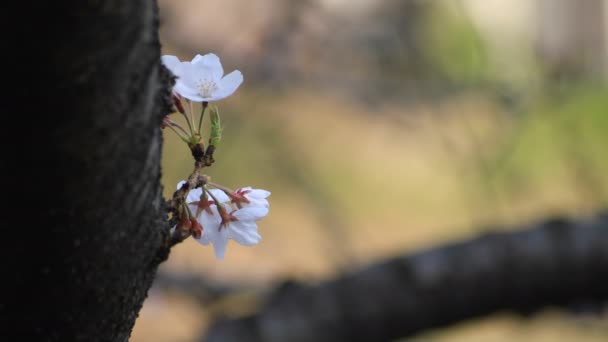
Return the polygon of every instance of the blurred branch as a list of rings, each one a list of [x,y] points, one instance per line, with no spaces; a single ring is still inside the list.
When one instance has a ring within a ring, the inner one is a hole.
[[[189,295],[197,300],[201,305],[206,306],[233,294],[240,294],[244,292],[254,292],[262,297],[263,291],[261,285],[247,284],[241,284],[237,285],[232,283],[223,283],[203,276],[162,271],[157,274],[154,284],[155,288],[165,291],[174,291],[177,293]]]
[[[529,314],[548,306],[570,308],[597,308],[608,299],[608,214],[604,214],[586,220],[572,221],[559,218],[526,227],[524,231],[487,233],[471,240],[452,244],[411,255],[400,256],[333,280],[315,285],[289,284],[276,291],[263,309],[255,315],[244,318],[221,321],[212,327],[206,341],[387,341],[503,310]]]

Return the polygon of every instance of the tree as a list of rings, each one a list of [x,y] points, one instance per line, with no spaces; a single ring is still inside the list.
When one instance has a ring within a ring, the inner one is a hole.
[[[160,64],[160,48],[158,38],[158,11],[154,0],[75,0],[35,4],[23,1],[9,2],[3,11],[5,24],[4,91],[2,186],[5,201],[2,207],[4,230],[1,260],[0,337],[5,340],[83,341],[126,341],[160,262],[167,258],[171,242],[160,180],[161,122],[171,105],[170,88],[171,76]],[[577,225],[555,224],[523,237],[534,237],[544,231],[552,243],[539,250],[525,239],[520,252],[546,270],[551,277],[535,278],[533,268],[514,268],[532,287],[520,282],[506,289],[517,295],[532,289],[544,289],[549,285],[560,285],[536,301],[510,302],[527,309],[579,298],[578,294],[589,294],[594,299],[606,299],[606,219],[605,215],[598,220]],[[400,259],[311,289],[295,287],[295,301],[335,294],[345,289],[357,295],[358,288],[395,285],[390,276],[420,284],[417,274],[407,271],[435,259],[432,251],[419,257]],[[454,259],[463,273],[453,274],[451,290],[467,291],[467,298],[481,293],[471,291],[476,274],[467,272],[467,261],[473,261],[469,253],[493,251],[474,241],[440,253],[437,267],[450,269],[449,250],[462,257]],[[486,313],[505,304],[488,286],[487,299],[491,302],[454,316],[430,315],[419,318],[427,328]],[[231,337],[249,331],[248,337],[265,338],[258,323],[270,322],[282,332],[293,333],[300,331],[284,319],[286,315],[272,321],[254,317],[230,326]],[[406,296],[414,306],[387,305],[387,320],[378,324],[392,324],[403,315],[417,315],[415,298]],[[426,292],[428,310],[441,310],[441,306],[455,304],[449,295],[436,297]],[[339,306],[333,322],[356,322],[365,316],[351,316]],[[385,330],[386,336],[374,335],[375,340],[411,333],[420,327],[406,326],[405,330]],[[361,309],[364,315],[377,307],[363,300],[344,304]],[[500,265],[513,265],[519,254],[498,254]],[[377,273],[390,277],[381,282],[371,276],[384,269],[404,272]],[[347,333],[362,340],[365,336],[354,329]],[[501,274],[489,270],[485,275],[502,279]],[[489,236],[490,247],[503,245]],[[291,299],[276,301],[291,307]]]
[[[168,256],[168,230],[160,182],[161,123],[163,115],[169,112],[170,76],[160,65],[157,6],[155,0],[83,0],[33,3],[21,1],[8,3],[3,13],[15,18],[3,18],[5,42],[10,51],[4,54],[5,70],[5,131],[3,144],[2,187],[7,205],[3,205],[5,241],[1,254],[3,274],[0,305],[0,335],[2,340],[28,339],[50,341],[126,341],[160,262]]]

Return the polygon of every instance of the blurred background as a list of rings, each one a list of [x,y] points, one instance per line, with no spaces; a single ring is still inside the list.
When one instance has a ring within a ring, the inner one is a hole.
[[[497,225],[516,225],[556,214],[589,215],[608,202],[608,88],[608,1],[604,0],[376,0],[160,0],[162,53],[190,60],[195,54],[213,52],[221,57],[225,71],[242,70],[245,80],[236,94],[218,103],[225,126],[223,143],[216,152],[216,163],[208,172],[216,182],[235,188],[247,185],[272,190],[270,215],[258,224],[264,240],[251,249],[230,242],[224,261],[216,261],[211,247],[203,247],[191,239],[174,248],[145,304],[132,335],[131,341],[196,341],[217,318],[239,316],[255,311],[265,293],[284,280],[319,281],[389,257],[471,237]],[[548,310],[527,319],[504,313],[418,336],[415,340],[446,341],[608,341],[608,314],[591,316]],[[166,198],[193,168],[188,148],[166,130],[162,167]],[[207,290],[189,284],[207,283]]]

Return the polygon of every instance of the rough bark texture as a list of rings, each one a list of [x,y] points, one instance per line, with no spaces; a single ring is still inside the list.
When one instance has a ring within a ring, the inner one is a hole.
[[[569,307],[587,304],[600,304],[608,299],[608,214],[584,221],[553,220],[522,231],[485,234],[475,239],[434,249],[417,254],[395,258],[332,281],[312,286],[293,284],[280,288],[262,310],[254,316],[221,322],[212,327],[205,341],[238,341],[387,341],[502,310],[508,310],[528,314],[547,306]]]
[[[9,1],[3,10],[4,62],[4,92],[2,190],[9,204],[3,207],[4,233],[0,257],[2,276],[0,295],[0,340],[85,341],[126,341],[154,276],[158,264],[167,256],[168,250],[163,247],[167,232],[160,184],[161,118],[168,111],[167,102],[169,77],[161,67],[156,4],[153,0],[76,0],[43,2]]]

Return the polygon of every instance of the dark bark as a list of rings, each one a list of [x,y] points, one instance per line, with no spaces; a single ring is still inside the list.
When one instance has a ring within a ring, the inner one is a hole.
[[[160,186],[161,119],[167,110],[169,76],[161,66],[156,3],[152,0],[82,0],[41,2],[9,1],[3,9],[4,65],[4,92],[2,189],[9,205],[3,206],[4,234],[0,257],[2,276],[0,296],[0,340],[89,341],[126,341],[160,262],[167,256],[168,249],[164,247],[168,232]]]
[[[553,220],[516,232],[488,233],[469,241],[453,244],[412,255],[401,256],[334,280],[316,285],[287,285],[279,289],[260,312],[250,317],[220,322],[211,328],[205,341],[265,341],[387,341],[416,334],[425,330],[504,310],[527,314],[548,306],[559,306],[569,308],[593,304],[600,305],[608,299],[608,214],[583,221]]]

